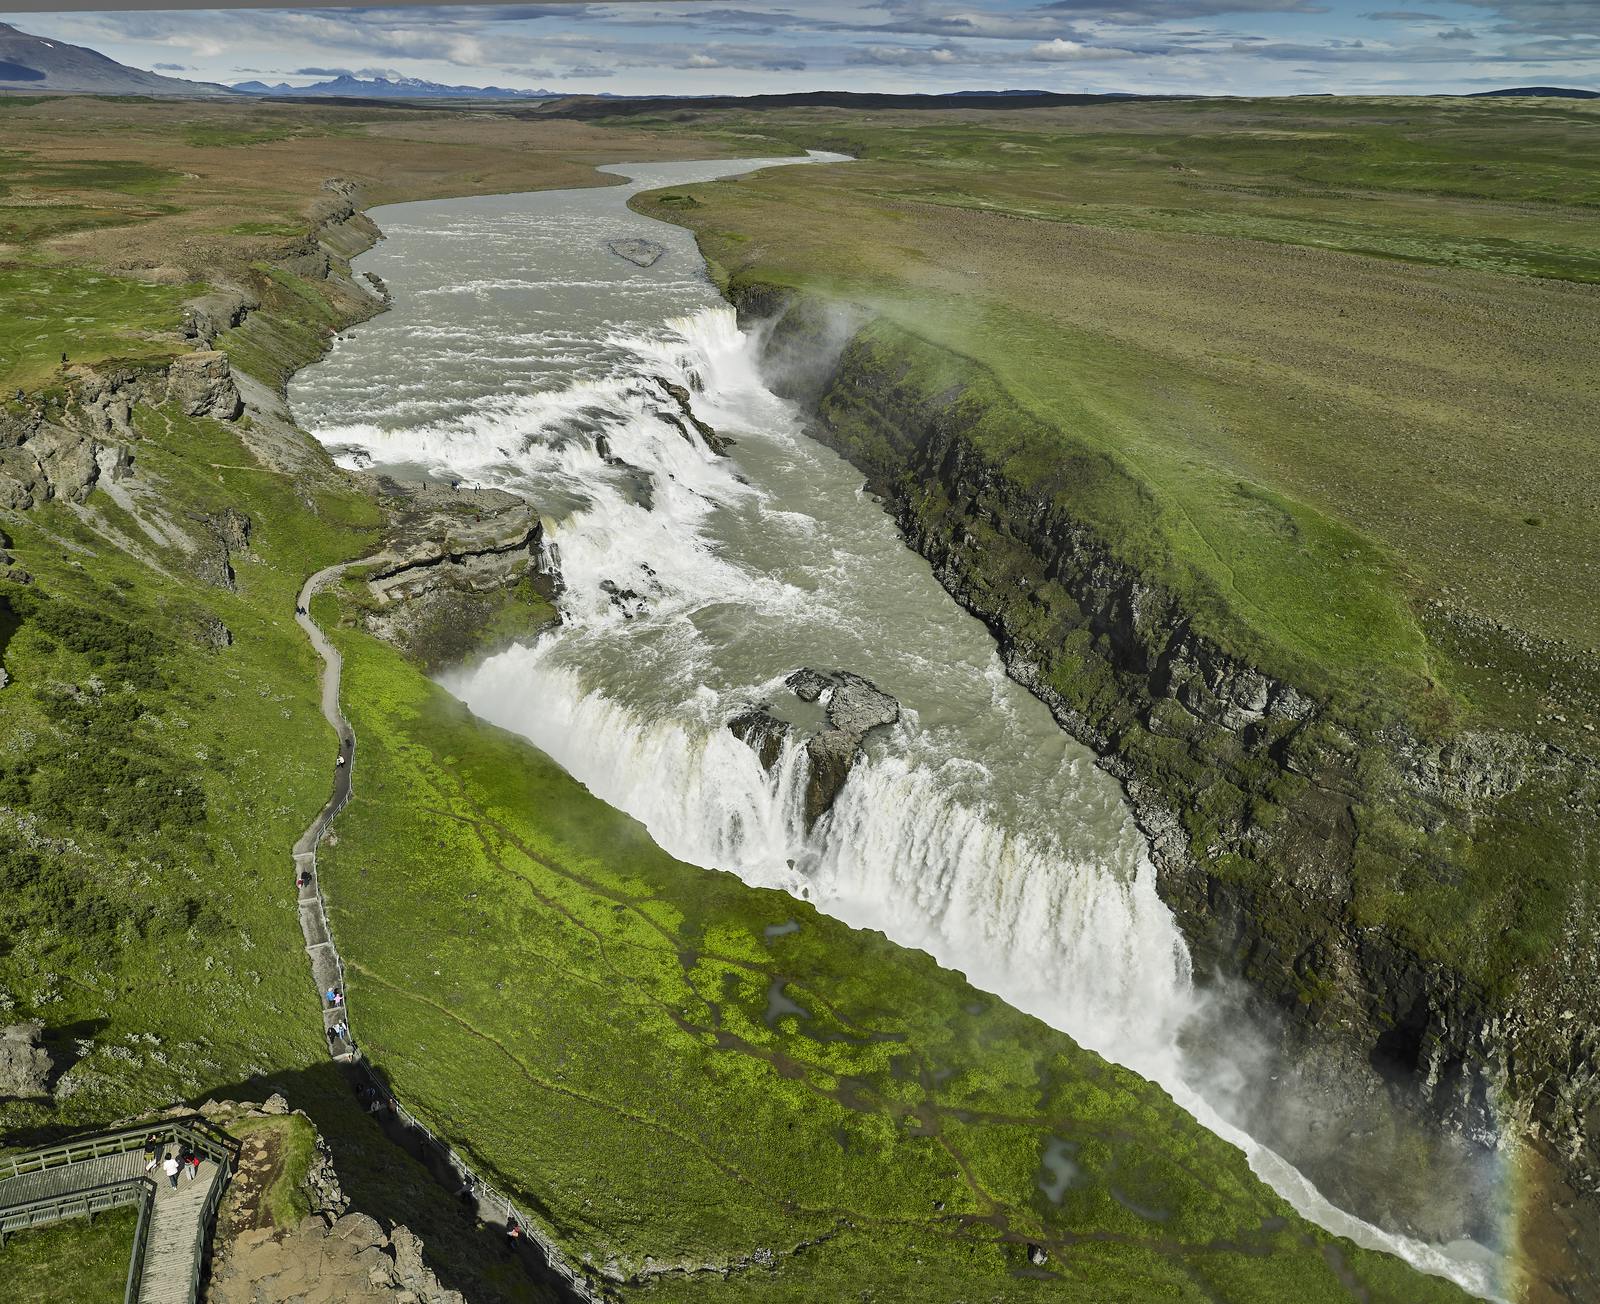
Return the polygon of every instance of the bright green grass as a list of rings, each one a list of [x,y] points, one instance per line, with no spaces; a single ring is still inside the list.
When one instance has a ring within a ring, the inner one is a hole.
[[[181,303],[196,292],[196,287],[147,284],[82,268],[13,263],[0,267],[0,390],[35,386],[54,374],[64,353],[71,362],[92,363],[114,358],[131,360],[169,355],[174,351],[171,339],[159,336],[176,328],[181,318]]]
[[[969,1299],[1002,1287],[1008,1299],[1150,1300],[1347,1299],[1324,1244],[1250,1175],[1239,1154],[1189,1120],[1162,1092],[875,933],[853,931],[789,897],[672,860],[630,819],[603,805],[531,746],[482,723],[371,638],[341,628],[345,702],[360,741],[356,794],[320,859],[359,1037],[410,1105],[549,1220],[567,1246],[636,1273],[645,1265],[728,1265],[765,1246],[776,1265],[659,1281],[651,1297],[817,1299],[881,1292],[882,1298]],[[1377,1299],[1457,1298],[1455,1290],[1345,1245],[1337,1251]],[[1051,1198],[1045,1152],[1069,1154],[1074,1176]],[[1050,1248],[1048,1268],[1029,1273],[1027,1244]],[[323,596],[316,611],[330,625],[337,600]]]
[[[137,1221],[137,1207],[129,1205],[88,1218],[76,1218],[42,1228],[11,1234],[0,1248],[0,1298],[22,1304],[119,1304],[123,1299]]]

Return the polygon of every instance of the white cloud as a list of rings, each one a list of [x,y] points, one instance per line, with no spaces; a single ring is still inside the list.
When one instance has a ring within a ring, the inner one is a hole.
[[[1052,40],[1034,45],[1028,50],[1027,59],[1040,62],[1072,62],[1131,57],[1134,52],[1123,48],[1092,46],[1058,37]]]

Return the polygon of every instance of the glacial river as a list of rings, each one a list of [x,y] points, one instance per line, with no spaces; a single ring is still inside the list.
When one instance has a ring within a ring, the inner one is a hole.
[[[444,679],[478,715],[530,738],[605,801],[638,817],[671,854],[803,897],[838,918],[925,950],[975,983],[1163,1085],[1205,1124],[1244,1148],[1256,1170],[1311,1219],[1364,1244],[1392,1250],[1485,1294],[1494,1292],[1494,1269],[1475,1244],[1430,1245],[1383,1231],[1334,1208],[1292,1166],[1225,1120],[1214,1055],[1203,1063],[1184,1034],[1203,1014],[1183,938],[1154,888],[1154,871],[1117,786],[1035,699],[1005,676],[989,632],[948,597],[847,464],[806,435],[800,413],[761,384],[755,349],[711,284],[689,234],[628,210],[632,194],[786,163],[841,161],[818,153],[809,158],[612,166],[629,185],[395,205],[373,213],[387,238],[356,264],[388,283],[395,309],[347,333],[324,362],[300,372],[290,391],[295,414],[345,465],[512,489],[539,505],[566,581],[560,630]],[[783,679],[801,666],[859,673],[900,700],[901,722],[873,734],[832,811],[808,831],[801,807],[804,753],[790,742],[770,774],[725,723],[756,704],[806,722]],[[694,415],[737,442],[721,457],[688,427],[661,379],[691,391]],[[615,254],[608,241],[653,240],[665,253],[646,268]]]

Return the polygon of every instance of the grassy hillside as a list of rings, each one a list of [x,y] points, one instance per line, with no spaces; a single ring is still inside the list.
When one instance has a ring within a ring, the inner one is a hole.
[[[128,450],[132,476],[102,479],[82,503],[58,497],[0,518],[0,982],[0,1022],[41,1018],[58,1077],[49,1098],[0,1101],[0,1131],[15,1145],[179,1101],[282,1089],[318,1119],[360,1208],[418,1231],[444,1274],[482,1300],[524,1298],[531,1287],[420,1167],[380,1136],[327,1061],[296,912],[290,846],[326,798],[334,740],[318,710],[315,657],[292,619],[297,591],[312,570],[371,550],[385,520],[372,488],[335,470],[317,446],[269,411],[230,423],[187,416],[161,393],[165,363],[196,346],[183,334],[184,300],[224,284],[259,307],[220,339],[237,371],[271,385],[320,352],[328,331],[372,307],[339,278],[283,274],[278,267],[318,248],[312,230],[338,199],[321,188],[333,176],[391,198],[600,182],[583,157],[618,158],[617,142],[558,127],[487,126],[472,140],[452,116],[90,100],[0,101],[8,148],[0,162],[0,423],[14,440],[37,418]],[[100,430],[86,398],[108,379],[136,398],[130,432]],[[223,549],[215,527],[231,510],[249,518],[248,546]],[[660,148],[644,138],[629,152],[648,157]]]
[[[794,903],[673,862],[532,750],[475,723],[393,653],[350,633],[347,706],[363,739],[356,798],[324,860],[360,1035],[412,1105],[549,1215],[575,1249],[648,1274],[647,1256],[672,1264],[751,1262],[730,1276],[662,1276],[649,1294],[831,1298],[863,1275],[897,1296],[934,1280],[1020,1299],[1075,1281],[1085,1298],[1340,1299],[1361,1286],[1375,1299],[1452,1298],[1453,1290],[1309,1230],[1157,1091],[966,987],[922,958],[830,923]],[[317,713],[315,663],[292,619],[295,591],[311,570],[371,550],[385,524],[377,497],[262,405],[232,423],[189,416],[156,388],[133,411],[134,432],[96,435],[133,455],[133,475],[71,500],[6,511],[0,748],[0,986],[6,1017],[41,1017],[63,1073],[52,1098],[0,1104],[8,1140],[89,1125],[165,1102],[281,1088],[318,1121],[358,1207],[419,1231],[445,1277],[476,1301],[527,1298],[532,1288],[484,1234],[361,1114],[324,1055],[295,909],[289,846],[327,793],[333,738]],[[253,303],[247,319],[216,336],[238,373],[271,385],[316,354],[327,332],[373,308],[341,275],[363,235],[358,218],[329,228],[349,189],[372,200],[591,182],[586,159],[696,154],[733,147],[553,124],[338,108],[0,101],[7,127],[6,260],[27,290],[0,299],[12,421],[89,422],[85,386],[105,375],[151,379],[191,344],[181,333],[181,300],[204,286]],[[1045,1265],[1027,1262],[1029,1242],[1049,1248]],[[51,305],[80,304],[76,325]]]

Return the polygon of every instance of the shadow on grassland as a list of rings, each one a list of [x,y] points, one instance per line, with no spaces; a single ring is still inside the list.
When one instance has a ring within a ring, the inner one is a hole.
[[[370,1080],[363,1070],[328,1061],[308,1069],[264,1075],[235,1086],[219,1088],[189,1102],[197,1106],[207,1099],[263,1102],[272,1092],[282,1093],[291,1108],[305,1112],[325,1139],[351,1210],[369,1214],[390,1230],[401,1223],[423,1239],[426,1259],[445,1287],[461,1291],[475,1304],[553,1304],[573,1298],[546,1269],[535,1245],[510,1246],[500,1226],[481,1223],[442,1162],[423,1162],[433,1157],[398,1125],[370,1111],[357,1094]]]

